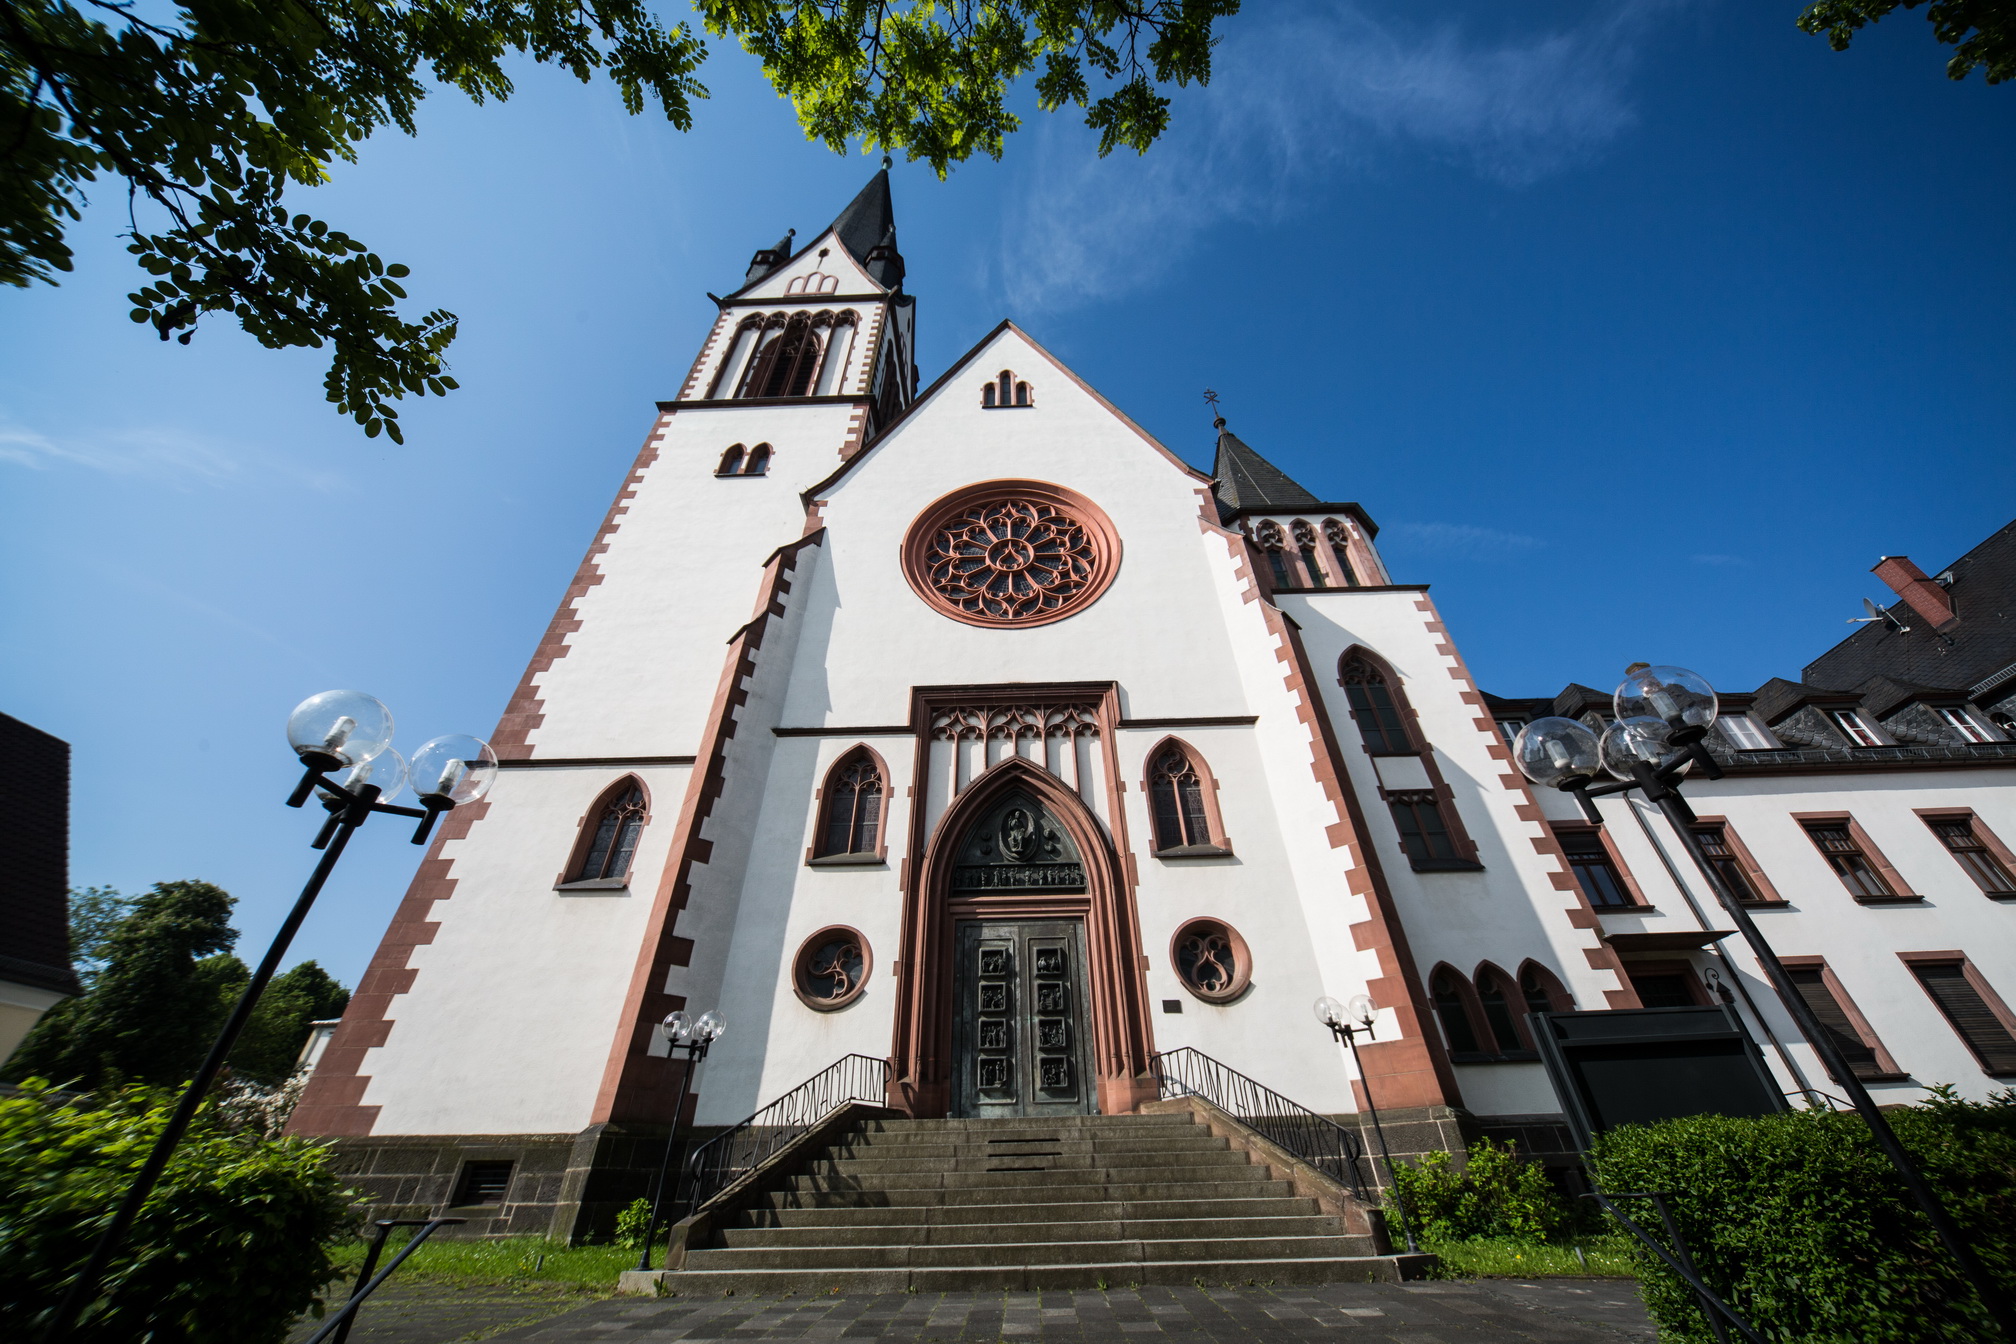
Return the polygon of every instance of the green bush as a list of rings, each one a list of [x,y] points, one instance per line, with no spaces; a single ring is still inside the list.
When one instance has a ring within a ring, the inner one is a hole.
[[[1994,1338],[1995,1331],[1860,1118],[1851,1113],[1801,1111],[1761,1118],[1701,1116],[1615,1130],[1598,1141],[1596,1173],[1605,1191],[1670,1191],[1672,1209],[1703,1279],[1769,1339],[1851,1344],[1914,1344]],[[1929,1103],[1885,1112],[1992,1275],[2016,1292],[2016,1096],[2005,1091],[1984,1104],[1960,1101],[1941,1088]],[[1705,1344],[1712,1338],[1689,1290],[1659,1262],[1640,1250],[1641,1288],[1665,1341]],[[1641,1209],[1656,1236],[1656,1215],[1640,1200],[1621,1206],[1636,1219]]]
[[[1448,1152],[1426,1152],[1413,1165],[1395,1164],[1393,1181],[1419,1236],[1438,1242],[1501,1237],[1543,1243],[1565,1232],[1574,1218],[1571,1209],[1539,1164],[1520,1158],[1514,1142],[1496,1143],[1484,1137],[1470,1146],[1464,1168],[1456,1169]]]
[[[350,1193],[325,1166],[326,1149],[301,1139],[274,1140],[221,1127],[206,1109],[180,1146],[101,1285],[101,1305],[65,1344],[262,1344],[283,1339],[292,1320],[313,1308],[336,1273],[325,1247],[349,1220]],[[79,1101],[56,1092],[41,1080],[28,1080],[17,1095],[0,1101],[0,1318],[26,1338],[37,1337],[162,1128],[175,1101],[171,1093],[136,1086]]]
[[[652,1220],[652,1209],[649,1201],[640,1196],[618,1213],[615,1228],[615,1244],[626,1249],[637,1250],[642,1248]]]

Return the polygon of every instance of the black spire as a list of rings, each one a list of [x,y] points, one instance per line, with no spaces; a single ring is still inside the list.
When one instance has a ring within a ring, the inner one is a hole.
[[[837,216],[830,227],[850,253],[878,282],[891,289],[900,286],[904,273],[904,264],[897,245],[887,166],[877,172],[857,195]]]
[[[1226,421],[1220,416],[1215,422],[1219,432],[1214,469],[1214,493],[1223,510],[1291,512],[1320,504],[1318,498],[1244,443],[1226,427]]]

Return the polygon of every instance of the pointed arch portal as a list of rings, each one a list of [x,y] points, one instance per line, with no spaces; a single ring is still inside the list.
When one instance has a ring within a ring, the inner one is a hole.
[[[906,893],[900,971],[900,999],[893,1046],[892,1104],[916,1116],[1028,1114],[1129,1111],[1157,1094],[1147,1066],[1152,1048],[1139,934],[1112,841],[1080,797],[1056,775],[1016,755],[1003,759],[964,789],[935,826],[917,879]]]

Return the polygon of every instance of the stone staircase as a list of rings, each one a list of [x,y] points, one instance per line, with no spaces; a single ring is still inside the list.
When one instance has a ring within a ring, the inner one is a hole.
[[[1003,1120],[865,1119],[769,1180],[697,1224],[681,1269],[625,1275],[625,1291],[712,1295],[733,1292],[969,1291],[1207,1284],[1302,1283],[1411,1277],[1425,1258],[1385,1255],[1372,1234],[1350,1234],[1344,1221],[1259,1160],[1184,1113]]]

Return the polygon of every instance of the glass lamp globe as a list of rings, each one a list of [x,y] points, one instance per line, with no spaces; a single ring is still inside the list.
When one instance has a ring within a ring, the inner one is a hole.
[[[1704,731],[1715,722],[1719,710],[1714,688],[1696,672],[1672,666],[1654,666],[1641,668],[1627,676],[1615,691],[1614,706],[1618,720],[1647,717],[1659,720],[1673,730],[1689,728]]]
[[[1600,750],[1603,767],[1619,780],[1636,780],[1635,765],[1642,764],[1656,766],[1665,756],[1672,729],[1661,719],[1645,716],[1618,720],[1606,729],[1600,741]]]
[[[1346,1006],[1347,1011],[1352,1019],[1363,1027],[1370,1027],[1377,1018],[1377,1007],[1368,995],[1361,994],[1353,997]]]
[[[332,690],[311,697],[296,706],[287,720],[287,734],[290,744],[306,762],[328,769],[364,764],[387,748],[394,734],[394,723],[390,710],[376,698],[358,691]]]
[[[1519,731],[1513,745],[1514,760],[1523,774],[1536,784],[1558,787],[1568,779],[1593,777],[1601,768],[1597,735],[1585,725],[1575,719],[1553,716],[1536,719]]]
[[[489,789],[498,771],[497,758],[487,742],[465,735],[454,734],[433,738],[415,751],[409,768],[415,791],[422,801],[445,801],[451,805],[463,805],[480,799]]]
[[[366,785],[376,785],[380,791],[378,800],[389,802],[405,788],[408,781],[408,769],[405,761],[395,749],[386,747],[368,761],[352,767],[335,781],[346,791],[355,795]]]
[[[664,1018],[659,1027],[668,1043],[677,1043],[685,1039],[691,1032],[692,1028],[690,1016],[683,1010],[675,1010]]]
[[[1341,1025],[1346,1019],[1346,1007],[1332,996],[1322,996],[1315,1001],[1313,1008],[1317,1020],[1327,1026]]]
[[[725,1017],[717,1010],[710,1010],[702,1014],[695,1025],[695,1036],[702,1040],[710,1042],[719,1039],[725,1032]]]

